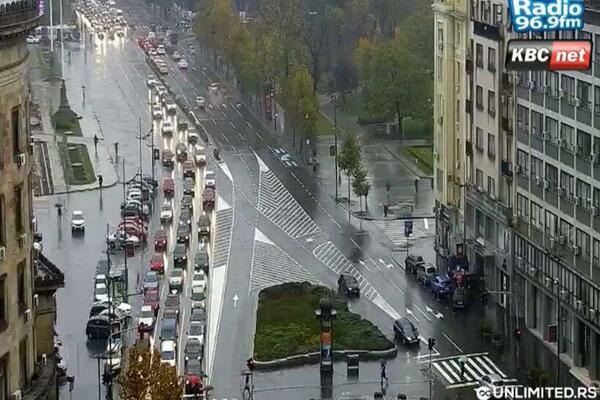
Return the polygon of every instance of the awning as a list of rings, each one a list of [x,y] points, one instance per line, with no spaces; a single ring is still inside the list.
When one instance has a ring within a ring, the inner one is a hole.
[[[467,257],[466,256],[462,257],[456,257],[454,256],[449,258],[448,263],[448,271],[464,270],[467,271],[469,270],[469,262]]]

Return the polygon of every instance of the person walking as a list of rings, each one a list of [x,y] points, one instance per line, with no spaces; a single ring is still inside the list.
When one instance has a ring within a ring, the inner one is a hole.
[[[381,371],[380,382],[383,386],[384,379],[386,383],[387,384],[389,380],[387,376],[387,372],[386,370],[387,364],[385,360],[382,360],[380,366]]]
[[[459,362],[460,370],[460,377],[461,381],[464,381],[465,365],[467,361],[467,357],[463,355],[463,356],[460,357],[458,361]]]
[[[415,188],[415,194],[419,193],[418,192],[419,186],[419,179],[417,176],[414,180]]]
[[[94,142],[95,151],[97,154],[97,147],[99,140],[99,139],[95,133],[93,140]]]

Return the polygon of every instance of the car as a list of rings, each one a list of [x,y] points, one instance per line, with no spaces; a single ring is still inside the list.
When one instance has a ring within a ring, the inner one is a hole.
[[[112,332],[117,332],[121,330],[121,325],[120,321],[111,320],[106,316],[95,316],[88,319],[86,326],[86,335],[89,340],[104,340],[108,338]]]
[[[158,275],[156,271],[147,271],[144,276],[142,285],[144,292],[148,290],[158,289],[159,287],[159,279]]]
[[[172,151],[168,149],[164,149],[163,151],[162,149],[162,157],[161,155],[162,163],[163,167],[172,168],[174,165],[174,155]]]
[[[417,281],[424,285],[428,285],[431,280],[436,277],[437,273],[437,269],[433,264],[429,263],[418,264],[417,271]]]
[[[108,308],[96,315],[101,316],[105,316],[113,320],[118,320],[122,323],[125,324],[125,322],[126,316],[124,315],[119,311],[115,308]]]
[[[205,148],[202,146],[196,146],[194,150],[194,160],[197,166],[202,167],[202,166],[206,165],[206,157]]]
[[[395,339],[400,341],[406,345],[412,344],[416,344],[420,343],[420,336],[418,331],[411,321],[404,317],[398,319],[394,322],[393,329]]]
[[[193,197],[189,195],[183,195],[181,202],[181,208],[184,209],[189,209],[191,212],[193,209]]]
[[[28,35],[26,39],[26,43],[29,44],[37,44],[40,42],[40,38],[36,36],[30,35]]]
[[[127,190],[126,201],[127,202],[131,200],[136,200],[140,202],[141,202],[143,197],[142,190],[137,188],[131,188]]]
[[[174,265],[177,268],[184,268],[184,270],[187,266],[187,249],[185,245],[181,243],[178,243],[175,247],[173,251]]]
[[[210,237],[210,232],[211,224],[210,219],[207,214],[202,214],[199,218],[197,224],[198,230],[198,234],[199,238],[204,237]]]
[[[200,360],[202,357],[202,343],[198,339],[194,338],[188,338],[185,347],[184,352],[186,361],[193,360]]]
[[[206,313],[204,309],[200,308],[193,308],[190,317],[190,321],[193,322],[201,322],[205,323],[206,321]]]
[[[145,332],[152,331],[155,321],[155,315],[154,311],[150,305],[143,305],[140,310],[140,313],[138,319],[138,326],[140,330]]]
[[[171,99],[167,99],[165,103],[165,107],[168,114],[173,115],[177,113],[177,107],[175,102]]]
[[[189,195],[193,197],[194,197],[194,189],[195,183],[193,179],[191,178],[184,178],[183,187],[183,194],[185,195]]]
[[[205,98],[201,96],[197,96],[196,99],[196,103],[199,108],[204,108],[206,104]]]
[[[499,375],[495,373],[489,373],[491,374],[486,374],[481,376],[478,381],[480,387],[483,387],[488,388],[493,390],[504,386],[504,382],[503,378]]]
[[[194,161],[190,160],[186,160],[183,164],[183,177],[186,178],[190,178],[193,180],[195,180],[196,165],[195,165]]]
[[[165,55],[166,53],[165,46],[163,45],[159,45],[156,49],[156,53],[159,55]]]
[[[452,293],[452,297],[453,309],[463,309],[466,307],[467,293],[466,289],[464,286],[460,286],[455,289],[453,295]]]
[[[96,302],[109,301],[109,295],[107,286],[103,283],[100,283],[95,285],[94,292],[94,301]]]
[[[194,129],[189,129],[187,133],[187,140],[189,144],[194,145],[198,143],[199,137],[198,132]]]
[[[101,308],[107,309],[110,307],[115,307],[120,312],[127,317],[130,317],[132,313],[132,306],[127,303],[119,301],[115,299],[111,302],[107,301],[95,302],[92,306],[92,310],[97,307],[99,309],[103,309]],[[93,314],[90,312],[90,316]]]
[[[199,308],[205,309],[206,307],[206,295],[205,286],[195,286],[197,287],[192,287],[191,300],[192,298],[192,309]]]
[[[163,255],[158,253],[156,253],[151,257],[150,264],[150,268],[151,270],[161,274],[164,272],[164,262]]]
[[[169,177],[165,177],[163,181],[163,192],[166,198],[167,197],[172,197],[174,194],[174,182],[173,178]]]
[[[176,146],[175,150],[177,159],[180,163],[187,160],[187,150],[185,144],[179,142]]]
[[[205,325],[201,322],[192,322],[189,326],[189,330],[187,334],[188,338],[194,338],[200,341],[201,344],[204,345],[205,329]]]
[[[164,229],[161,229],[157,230],[154,236],[154,243],[155,251],[158,252],[163,252],[166,250],[167,246],[167,235],[165,230]]]
[[[162,222],[171,222],[173,217],[173,212],[171,204],[169,201],[165,201],[161,207],[160,216],[161,223]]]
[[[176,310],[172,309],[168,309],[163,312],[163,321],[168,320],[174,320],[178,325],[179,321],[179,312]]]
[[[177,64],[178,68],[181,69],[186,69],[188,68],[188,64],[186,60],[185,59],[181,59]]]
[[[193,215],[192,217],[192,211],[188,208],[184,208],[180,211],[179,218],[179,223],[182,224],[186,224],[191,227]]]
[[[360,297],[360,290],[358,282],[355,277],[351,275],[346,273],[341,273],[338,279],[338,287],[339,291],[349,297]]]
[[[209,259],[208,252],[204,249],[199,249],[196,253],[195,257],[194,258],[194,269],[197,270],[201,270],[205,272],[205,274],[208,274],[209,264]]]
[[[214,209],[215,203],[215,193],[214,189],[210,187],[206,187],[203,192],[202,195],[202,202],[203,210],[206,211],[211,211]]]
[[[417,273],[418,266],[424,264],[424,261],[422,256],[418,256],[413,254],[409,254],[405,259],[405,271],[414,275],[418,274]]]
[[[161,330],[159,338],[162,341],[173,340],[177,340],[177,324],[176,320],[170,319],[162,319],[161,326]]]
[[[209,84],[208,88],[210,92],[218,90],[219,86],[218,82],[213,82]]]
[[[149,74],[147,78],[147,86],[150,88],[154,88],[159,82],[152,74]]]
[[[152,290],[147,290],[144,294],[143,304],[146,305],[150,306],[155,314],[156,316],[160,307],[160,294],[157,288]]]
[[[104,274],[96,274],[94,278],[94,284],[95,286],[99,284],[101,284],[108,285],[107,276]]]
[[[176,367],[176,345],[174,340],[163,340],[160,345],[161,363],[167,364]]]
[[[194,271],[192,278],[192,287],[199,287],[206,288],[206,275],[202,269],[201,269],[197,271]]]
[[[440,275],[430,280],[429,286],[432,293],[434,295],[438,298],[442,298],[448,296],[452,291],[452,282],[450,278],[446,275]]]
[[[178,314],[179,310],[180,304],[180,299],[179,294],[175,293],[168,293],[165,300],[165,310],[174,309]]]
[[[157,105],[152,107],[152,118],[156,120],[160,120],[164,117],[163,116],[162,110],[160,106]]]
[[[161,128],[161,131],[163,135],[173,135],[173,127],[172,123],[168,120],[164,121],[163,121]]]
[[[190,359],[185,362],[184,370],[185,380],[185,393],[200,393],[202,386],[202,376],[203,372],[201,360],[197,359]]]
[[[156,88],[156,93],[158,98],[163,98],[166,94],[167,96],[168,91],[165,86],[161,85],[157,85]]]
[[[78,210],[74,210],[72,213],[71,220],[71,228],[72,232],[80,231],[83,232],[85,231],[85,219],[82,211]]]
[[[179,131],[183,131],[187,130],[189,125],[189,121],[187,119],[183,118],[178,118],[177,124],[177,128]]]
[[[211,170],[206,170],[204,175],[205,187],[215,189],[216,187],[215,173]]]
[[[187,246],[189,244],[190,240],[190,230],[189,225],[180,223],[177,228],[176,235],[177,239],[177,243],[183,243]]]
[[[174,51],[171,56],[171,58],[175,61],[179,61],[181,59],[181,55],[178,51]]]
[[[169,288],[170,290],[174,290],[181,291],[183,287],[184,278],[184,274],[182,269],[180,268],[172,268],[169,274]]]
[[[104,356],[105,368],[105,372],[108,372],[112,374],[117,374],[121,369],[121,361],[123,349],[122,339],[116,339],[114,340],[110,340],[107,346]]]

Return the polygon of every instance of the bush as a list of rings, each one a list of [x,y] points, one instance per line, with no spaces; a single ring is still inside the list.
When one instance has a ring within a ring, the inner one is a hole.
[[[405,118],[403,121],[403,131],[404,137],[411,138],[420,138],[425,139],[432,138],[433,134],[433,122],[431,118],[425,119],[419,119]]]

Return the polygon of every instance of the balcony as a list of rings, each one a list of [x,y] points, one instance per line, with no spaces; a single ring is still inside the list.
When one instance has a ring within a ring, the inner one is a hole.
[[[484,37],[491,40],[498,41],[502,41],[502,34],[499,27],[494,26],[483,22],[477,21],[473,21],[474,27],[474,34],[480,36]]]
[[[25,31],[31,30],[38,26],[41,15],[39,8],[39,0],[16,0],[9,3],[0,4],[0,37],[12,35]]]
[[[465,189],[466,200],[475,205],[485,213],[488,215],[493,216],[497,221],[501,221],[504,225],[509,223],[507,216],[512,217],[512,209],[503,204],[500,200],[490,197],[487,193],[480,191],[472,185],[468,184]]]
[[[507,160],[502,160],[501,165],[501,171],[504,176],[508,178],[512,179],[513,175],[513,163]]]
[[[512,135],[513,133],[513,125],[512,120],[507,117],[502,117],[501,121],[502,127],[502,128],[508,135]]]

